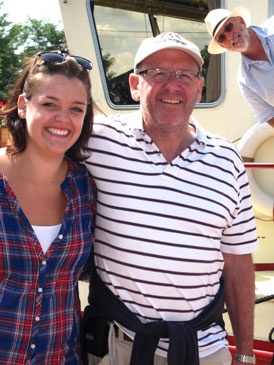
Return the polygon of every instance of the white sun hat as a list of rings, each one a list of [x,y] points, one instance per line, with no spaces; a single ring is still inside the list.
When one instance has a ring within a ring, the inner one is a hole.
[[[198,64],[201,71],[202,66],[204,62],[201,56],[199,48],[193,43],[181,37],[179,34],[171,32],[164,32],[155,37],[148,38],[144,39],[140,45],[136,55],[134,65],[134,70],[138,64],[149,56],[161,50],[170,48],[182,50],[192,56]]]
[[[247,28],[251,25],[251,15],[250,10],[243,6],[236,7],[232,12],[226,9],[215,9],[209,12],[204,20],[206,24],[207,29],[212,38],[209,44],[208,48],[208,52],[212,54],[219,54],[227,51],[227,49],[223,47],[216,41],[215,37],[225,22],[230,18],[240,16],[245,22]]]

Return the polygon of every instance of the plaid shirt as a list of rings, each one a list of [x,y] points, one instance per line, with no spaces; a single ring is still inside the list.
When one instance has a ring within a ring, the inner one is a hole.
[[[80,302],[78,292],[78,281],[83,266],[88,258],[93,240],[94,224],[93,220],[95,208],[95,193],[94,184],[83,164],[76,164],[70,161],[67,176],[61,187],[67,199],[67,203],[60,232],[45,255],[32,228],[2,172],[0,172],[0,365],[39,364],[44,365],[79,364],[78,347],[78,337],[80,314]]]

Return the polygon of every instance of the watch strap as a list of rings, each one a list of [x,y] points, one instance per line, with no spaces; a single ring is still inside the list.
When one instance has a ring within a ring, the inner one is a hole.
[[[243,363],[256,365],[255,364],[256,359],[254,353],[253,356],[244,355],[242,354],[238,354],[236,353],[234,357],[234,361],[240,362]]]

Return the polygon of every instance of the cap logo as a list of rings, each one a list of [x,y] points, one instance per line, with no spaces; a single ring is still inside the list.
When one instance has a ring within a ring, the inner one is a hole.
[[[156,40],[158,44],[159,43],[161,42],[161,43],[173,41],[176,43],[180,43],[181,45],[185,45],[188,43],[185,43],[182,39],[180,35],[173,33],[166,32],[166,33],[161,34],[160,37],[156,37],[159,38]]]

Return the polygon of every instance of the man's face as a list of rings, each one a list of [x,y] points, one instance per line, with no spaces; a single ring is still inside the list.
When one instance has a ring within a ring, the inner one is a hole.
[[[229,18],[223,25],[216,35],[215,39],[221,47],[228,49],[227,50],[240,52],[244,53],[249,45],[249,39],[250,41],[248,30],[244,21],[241,17],[235,17],[233,18]]]
[[[150,78],[148,74],[137,75],[132,73],[130,76],[130,83],[132,96],[134,100],[140,100],[140,103],[143,117],[144,127],[153,127],[165,129],[170,128],[186,127],[188,123],[189,117],[193,110],[195,103],[199,102],[201,97],[203,81],[203,77],[198,77],[177,79],[174,72],[173,72],[168,79],[159,81],[158,79],[154,80]],[[187,70],[197,74],[199,70],[197,62],[188,54],[180,50],[174,49],[166,49],[155,53],[145,59],[137,69],[144,70],[152,68],[158,68],[172,71]]]

